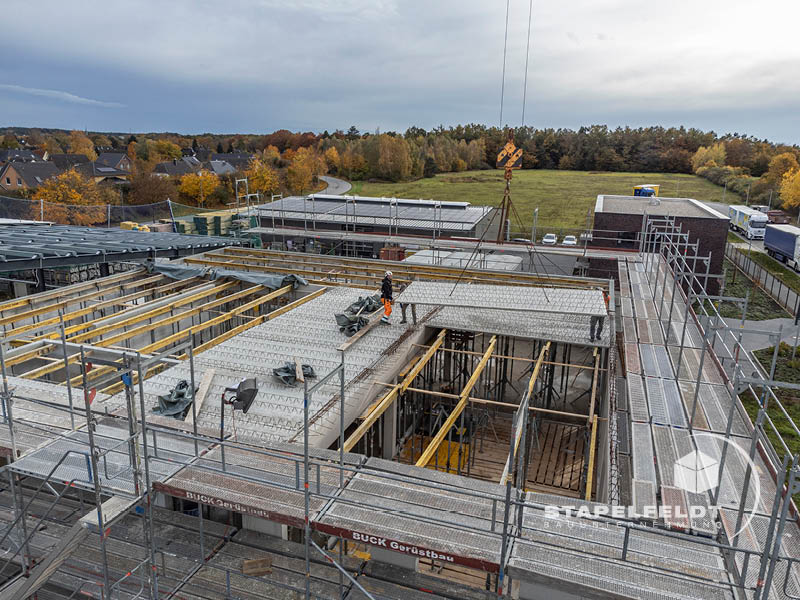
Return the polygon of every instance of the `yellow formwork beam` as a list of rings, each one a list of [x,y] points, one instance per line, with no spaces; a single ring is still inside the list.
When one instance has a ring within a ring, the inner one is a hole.
[[[594,415],[596,399],[596,395],[599,376],[599,372],[600,354],[597,347],[594,351],[595,362],[593,375],[593,379],[588,417],[588,421],[591,422],[591,420]]]
[[[535,383],[538,378],[545,357],[550,347],[551,343],[549,340],[541,350],[536,362],[527,387],[527,397],[531,397]],[[520,427],[515,434],[515,442],[513,452],[509,455],[503,475],[500,482],[502,485],[506,484],[513,471],[513,467],[522,435],[523,426]],[[527,422],[527,411],[526,414],[520,416],[526,424]]]
[[[253,327],[275,318],[319,296],[328,289],[322,288],[302,298],[290,303],[267,314],[253,318],[249,321],[234,328],[192,349],[194,354],[198,354],[223,342]],[[156,351],[167,344],[186,336],[188,332],[181,332],[172,336],[149,346],[148,352]],[[188,333],[196,333],[217,323],[206,322],[190,329]],[[112,394],[121,389],[121,383],[117,383],[104,389],[101,393]],[[159,365],[147,370],[145,378],[160,371]],[[177,359],[184,360],[188,359],[188,354],[181,354]],[[134,372],[134,383],[138,382],[138,376]],[[144,348],[138,352],[146,353]],[[160,348],[154,348],[156,344]]]
[[[106,333],[119,329],[123,329],[129,325],[139,323],[170,312],[176,308],[183,306],[234,287],[239,282],[227,282],[220,285],[216,285],[209,289],[204,290],[158,307],[103,326],[101,326],[81,334],[68,336],[68,340],[76,343],[80,343],[101,336]]]
[[[62,314],[65,325],[73,320],[102,310],[109,307],[123,304],[129,301],[155,294],[192,280],[187,279],[179,282],[172,281],[164,285],[101,301],[90,305],[85,308]],[[15,327],[13,331],[14,335],[18,335],[27,331],[39,329],[60,323],[61,318],[57,316],[28,325]],[[84,323],[65,328],[65,335],[69,335],[77,331],[88,328],[94,323],[108,318],[107,316],[91,320]],[[60,337],[60,331],[34,336],[32,340],[45,339],[55,339]],[[155,277],[153,282],[161,277]],[[143,283],[151,279],[147,278]]]
[[[221,323],[272,300],[277,297],[290,292],[293,286],[288,285],[242,305],[230,311],[182,331],[178,332],[135,351],[146,354],[157,351],[174,342],[200,331]],[[111,371],[113,367],[101,367],[92,371],[87,375],[87,379],[93,379]],[[186,312],[181,315],[177,315],[153,324],[157,327],[172,319],[179,320],[186,317]],[[80,385],[83,376],[79,375],[71,380],[72,385]],[[114,343],[109,340],[105,340],[97,346],[105,346]],[[229,301],[230,296],[221,300]],[[27,373],[22,376],[27,377]]]
[[[593,415],[591,420],[592,424],[590,443],[589,461],[587,475],[585,498],[586,501],[591,500],[592,492],[596,442],[598,419],[597,415]]]
[[[431,441],[416,463],[417,467],[425,467],[433,457],[438,450],[438,448],[463,411],[467,404],[471,392],[478,380],[488,361],[495,349],[497,341],[496,335],[491,338],[490,344],[461,392],[458,402],[453,410],[442,426]]]
[[[8,310],[12,310],[33,304],[32,303],[60,297],[67,293],[72,293],[88,289],[95,289],[95,294],[97,291],[104,292],[126,285],[124,284],[113,285],[120,281],[128,280],[143,273],[145,269],[141,268],[86,282],[72,285],[65,288],[61,288],[47,292],[29,295],[22,298],[7,301],[0,304],[0,314]],[[65,301],[71,303],[89,298],[89,296],[82,297],[78,296]],[[109,287],[100,290],[96,289],[101,285],[105,285],[109,283]]]
[[[391,405],[400,394],[406,391],[416,377],[435,354],[444,341],[446,330],[442,330],[438,335],[434,342],[401,382],[395,385],[383,398],[345,442],[343,446],[345,452],[349,452],[377,420]]]
[[[40,315],[58,311],[74,304],[93,300],[98,297],[120,288],[124,285],[122,284],[108,287],[94,291],[90,293],[65,299],[61,301],[0,318],[0,326],[11,324],[21,320],[35,317]],[[152,282],[163,277],[162,275],[140,281],[144,286],[148,280]],[[67,288],[62,288],[61,295],[67,292]]]
[[[366,271],[375,271],[380,278],[387,267],[387,261],[380,261],[371,259],[291,253],[280,251],[264,249],[226,248],[221,250],[209,252],[203,256],[217,257],[248,256],[268,260],[271,256],[278,260],[288,259],[295,264],[299,262],[309,265],[335,265],[355,268],[359,267]],[[510,285],[516,285],[523,281],[527,283],[540,284],[565,283],[574,287],[594,287],[598,285],[597,281],[582,283],[576,282],[572,277],[545,276],[515,272],[497,273],[489,273],[476,269],[469,269],[465,270],[452,267],[443,267],[432,265],[419,265],[406,263],[396,264],[392,267],[393,273],[400,274],[431,276],[439,274],[460,276],[462,272],[484,279],[500,279],[507,280]]]
[[[161,326],[172,324],[194,314],[198,314],[202,311],[235,299],[240,296],[249,295],[261,287],[255,286],[256,290],[249,288],[232,296],[228,296],[205,304],[201,306],[155,322],[145,324],[100,341],[92,345],[100,347],[112,347],[116,342],[131,338],[141,333],[155,329]],[[23,374],[23,378],[34,379],[59,370],[64,367],[63,362],[43,366]],[[76,353],[68,357],[68,362],[72,364],[78,361],[80,354]],[[76,376],[74,385],[80,384],[80,376]],[[81,341],[88,338],[80,336],[76,341]],[[147,319],[144,315],[149,313],[143,313],[140,317]]]

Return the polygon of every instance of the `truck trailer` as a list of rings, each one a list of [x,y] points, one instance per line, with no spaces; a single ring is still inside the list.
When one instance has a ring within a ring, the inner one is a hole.
[[[767,225],[765,229],[764,246],[768,254],[796,271],[800,273],[800,228],[790,225],[783,224],[781,225]]]
[[[729,226],[733,231],[738,231],[744,235],[749,239],[763,239],[765,234],[765,228],[768,222],[768,215],[749,207],[742,205],[733,205],[729,207],[729,215],[730,221]]]

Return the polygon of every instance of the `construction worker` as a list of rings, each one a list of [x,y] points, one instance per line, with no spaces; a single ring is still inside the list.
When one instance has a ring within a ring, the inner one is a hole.
[[[600,337],[602,332],[605,316],[598,316],[592,315],[590,318],[590,341],[600,341]],[[609,302],[609,297],[606,291],[602,290],[605,306],[605,311],[608,312]],[[601,290],[601,287],[596,289]],[[594,333],[596,328],[596,334]]]
[[[384,306],[384,314],[380,321],[383,323],[389,324],[392,310],[393,293],[392,282],[392,271],[386,271],[381,286],[381,300]]]

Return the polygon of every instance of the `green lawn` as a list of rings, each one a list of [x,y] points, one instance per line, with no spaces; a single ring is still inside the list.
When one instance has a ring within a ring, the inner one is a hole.
[[[800,452],[800,439],[794,431],[793,423],[800,422],[800,392],[776,388],[775,391],[791,420],[787,419],[776,405],[768,406],[767,411],[780,435],[792,452]],[[800,351],[792,360],[792,345],[782,342],[779,347],[779,351],[775,379],[796,384],[800,383]],[[740,397],[752,420],[755,421],[758,410],[758,401],[749,393],[744,393]],[[768,373],[770,369],[774,348],[767,348],[753,353]],[[779,456],[783,456],[783,450],[769,424],[764,426],[775,449]],[[756,388],[756,392],[760,392],[760,388]]]
[[[724,263],[725,281],[725,296],[744,298],[749,290],[750,294],[746,318],[750,320],[763,320],[787,317],[788,313],[762,290],[754,285],[751,280],[740,272],[736,272],[734,281],[734,268],[731,262],[726,259]],[[732,302],[718,302],[718,309],[721,316],[728,318],[741,319],[742,315],[742,305]],[[699,305],[695,301],[695,312],[699,311]],[[712,313],[710,306],[707,312]]]
[[[593,210],[598,194],[614,194],[631,195],[634,184],[660,184],[660,196],[669,197],[679,196],[708,201],[722,201],[723,188],[695,175],[673,174],[593,172],[546,170],[515,171],[511,187],[511,198],[520,218],[512,217],[512,229],[529,238],[534,208],[539,207],[538,227],[551,231],[572,228],[584,228],[588,211]],[[476,205],[498,205],[502,199],[504,188],[503,172],[498,170],[440,174],[433,178],[401,183],[380,183],[354,182],[352,193],[367,196],[432,199],[446,201],[467,201]]]
[[[762,266],[770,273],[789,287],[800,293],[800,276],[792,270],[786,267],[778,261],[770,257],[765,253],[751,250],[750,253],[743,249],[738,250],[748,256],[755,262]]]

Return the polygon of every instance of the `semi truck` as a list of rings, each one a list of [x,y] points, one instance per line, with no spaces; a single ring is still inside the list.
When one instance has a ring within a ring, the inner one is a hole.
[[[742,205],[733,205],[729,207],[730,228],[741,233],[749,239],[763,239],[765,234],[765,227],[768,222],[768,216],[765,214],[752,208]]]
[[[764,246],[769,256],[773,257],[798,272],[800,272],[800,228],[792,225],[783,224],[779,225],[767,225],[765,229]]]

